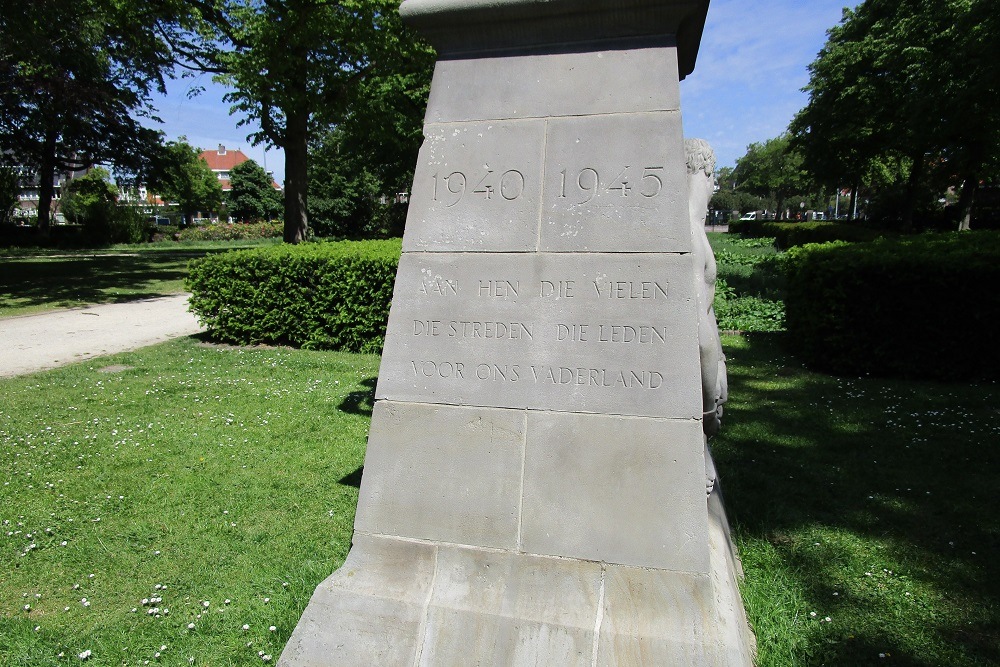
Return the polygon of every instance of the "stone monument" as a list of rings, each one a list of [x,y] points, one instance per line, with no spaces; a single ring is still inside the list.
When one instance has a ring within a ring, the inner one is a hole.
[[[714,262],[694,219],[705,204],[688,198],[712,170],[687,170],[677,82],[693,70],[708,0],[404,0],[402,16],[427,35],[439,52],[414,181],[378,383],[351,552],[343,566],[319,586],[281,657],[280,665],[751,665],[755,646],[735,583],[739,572],[706,443],[724,392],[724,362],[708,321]]]

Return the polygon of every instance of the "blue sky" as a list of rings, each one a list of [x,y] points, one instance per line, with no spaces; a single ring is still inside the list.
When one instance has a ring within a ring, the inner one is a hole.
[[[712,0],[695,70],[680,84],[685,136],[706,139],[715,147],[719,166],[733,166],[749,144],[779,135],[807,99],[800,89],[808,83],[808,67],[826,40],[826,31],[840,20],[843,6],[854,6],[853,0]],[[222,145],[239,149],[274,172],[279,184],[284,179],[284,158],[281,151],[251,145],[246,138],[249,128],[236,126],[240,117],[228,115],[229,105],[221,101],[226,89],[211,82],[206,74],[198,78],[168,82],[168,95],[155,101],[169,140],[185,135],[190,143],[206,149]],[[189,99],[186,93],[191,86],[204,86],[206,91]]]

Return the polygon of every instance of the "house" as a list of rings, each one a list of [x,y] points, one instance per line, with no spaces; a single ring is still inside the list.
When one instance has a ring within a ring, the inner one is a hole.
[[[225,145],[219,144],[218,149],[202,151],[199,156],[207,163],[212,172],[216,174],[222,187],[223,193],[231,192],[230,171],[236,166],[251,159],[238,149],[234,150],[227,149]],[[272,172],[267,173],[272,176],[272,185],[276,190],[281,191],[281,187],[274,181]]]
[[[37,218],[41,186],[41,178],[39,174],[30,168],[22,165],[11,163],[2,166],[17,173],[19,183],[18,204],[12,212],[13,217],[18,220],[27,221]],[[62,223],[66,220],[60,211],[60,202],[63,190],[70,181],[86,174],[88,169],[62,172],[53,176],[53,191],[50,209],[53,223]]]

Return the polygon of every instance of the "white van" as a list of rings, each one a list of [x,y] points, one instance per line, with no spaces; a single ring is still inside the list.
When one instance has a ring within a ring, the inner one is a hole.
[[[757,220],[758,212],[754,211],[746,213],[740,217],[740,220]]]

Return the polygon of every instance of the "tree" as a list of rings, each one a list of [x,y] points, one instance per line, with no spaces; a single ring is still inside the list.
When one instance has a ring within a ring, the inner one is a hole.
[[[308,142],[314,127],[340,123],[351,114],[351,102],[360,84],[368,78],[423,64],[427,59],[411,57],[427,47],[418,47],[415,37],[401,24],[396,0],[272,0],[264,3],[256,0],[194,0],[213,29],[212,38],[190,53],[193,65],[219,73],[220,80],[234,88],[227,98],[233,105],[233,110],[244,115],[243,123],[258,122],[262,131],[251,134],[250,140],[284,148],[286,169],[284,213],[285,241],[295,243],[305,238],[308,225]]]
[[[724,166],[717,169],[715,173],[717,189],[710,201],[709,208],[713,211],[724,213],[725,220],[729,218],[733,211],[743,213],[756,210],[772,209],[776,206],[773,201],[736,189],[737,183],[733,167]]]
[[[317,132],[309,144],[309,155],[312,166],[309,175],[310,216],[314,217],[318,233],[357,238],[382,237],[401,234],[405,207],[395,204],[378,204],[381,197],[409,191],[422,138],[422,128],[434,59],[433,50],[419,42],[412,42],[408,58],[390,59],[376,70],[371,71],[353,88],[348,111],[335,126],[324,132]]]
[[[732,176],[737,181],[737,188],[758,196],[774,198],[779,215],[784,215],[786,201],[791,195],[805,192],[810,189],[810,180],[804,168],[804,157],[790,145],[790,137],[787,133],[761,143],[754,143],[749,146],[745,155],[737,160],[737,164]]]
[[[273,187],[273,178],[258,164],[251,159],[232,168],[230,172],[231,191],[229,195],[228,206],[231,215],[239,221],[271,220],[282,212],[281,194]]]
[[[0,165],[0,224],[5,224],[12,220],[13,212],[18,205],[20,188],[20,176],[17,170],[9,166]]]
[[[192,147],[182,136],[180,140],[167,143],[156,157],[150,171],[149,187],[168,201],[177,203],[182,212],[184,225],[190,225],[195,212],[216,210],[222,204],[222,189],[218,179],[204,160],[200,158],[200,149]]]
[[[152,115],[150,92],[164,89],[164,78],[171,68],[171,51],[164,35],[179,28],[178,12],[183,3],[172,0],[149,3],[138,0],[35,0],[29,6],[0,10],[0,149],[38,173],[40,183],[38,223],[44,234],[48,230],[53,192],[53,177],[59,172],[76,170],[101,162],[125,171],[141,170],[151,147],[159,141],[157,133],[142,126],[137,118]]]
[[[966,222],[979,176],[997,174],[997,156],[1000,151],[1000,90],[995,83],[1000,75],[994,52],[998,24],[996,0],[867,0],[853,10],[845,10],[841,23],[830,30],[828,40],[810,67],[809,101],[790,126],[811,170],[820,181],[833,186],[850,184],[855,192],[862,185],[875,185],[886,176],[886,164],[904,168],[905,187],[903,222],[909,226],[922,187],[926,188],[929,166],[947,163],[961,189]]]
[[[100,218],[106,219],[110,217],[110,213],[117,203],[117,188],[110,182],[110,174],[107,170],[96,166],[83,176],[72,180],[65,187],[61,203],[62,212],[69,219],[77,223],[92,222]]]

